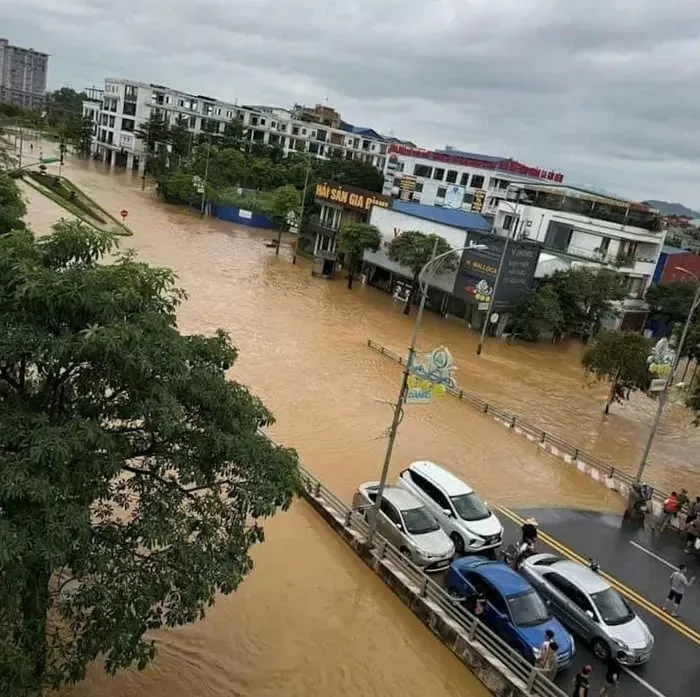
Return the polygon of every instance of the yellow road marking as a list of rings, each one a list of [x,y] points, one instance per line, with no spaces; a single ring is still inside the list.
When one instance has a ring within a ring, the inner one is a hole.
[[[600,575],[604,578],[623,595],[633,602],[637,604],[694,643],[700,646],[700,633],[679,620],[666,613],[659,607],[638,592],[622,583],[613,577],[601,570]],[[589,560],[581,556],[544,532],[538,529],[538,538],[567,558],[582,564],[588,566]],[[510,509],[503,507],[499,507],[500,511],[513,522],[519,525],[524,524],[525,520]]]

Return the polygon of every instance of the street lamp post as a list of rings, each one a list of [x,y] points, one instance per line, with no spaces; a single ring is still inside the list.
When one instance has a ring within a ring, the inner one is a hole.
[[[419,289],[421,293],[421,297],[414,325],[406,363],[402,376],[401,384],[389,432],[387,445],[376,498],[371,509],[369,530],[366,544],[371,547],[377,526],[380,507],[386,483],[398,427],[402,420],[408,385],[408,381],[416,351],[416,345],[421,323],[427,295],[428,282],[423,280],[427,272],[434,273],[438,262],[452,255],[468,249],[486,249],[486,245],[480,244],[467,246],[436,255],[439,240],[436,239],[430,260],[423,266],[418,276]]]
[[[203,181],[203,185],[200,209],[200,218],[203,218],[205,214],[206,192],[206,187],[207,183],[210,159],[211,147],[211,131],[208,135],[207,156],[206,156],[204,176]]]
[[[297,233],[292,260],[292,264],[296,264],[299,240],[301,234],[305,204],[305,201],[307,193],[308,182],[310,174],[311,164],[310,155],[307,159],[307,164],[304,184],[301,201],[299,216],[299,220],[297,229]]]
[[[503,248],[501,254],[491,295],[485,317],[483,322],[479,339],[476,349],[476,354],[481,355],[483,347],[485,341],[486,333],[494,307],[499,284],[511,237],[511,231],[509,230],[506,236]],[[501,202],[507,204],[513,214],[514,221],[512,231],[514,236],[517,231],[518,223],[518,213],[517,209],[518,199],[512,204],[505,201]]]
[[[667,399],[668,393],[681,357],[682,351],[685,344],[695,311],[700,303],[700,280],[697,276],[686,269],[681,267],[675,267],[676,270],[685,274],[691,277],[698,283],[692,303],[687,316],[679,342],[671,369],[663,389],[659,395],[657,407],[650,431],[645,446],[635,478],[635,482],[640,482],[646,467],[648,458],[663,412]]]

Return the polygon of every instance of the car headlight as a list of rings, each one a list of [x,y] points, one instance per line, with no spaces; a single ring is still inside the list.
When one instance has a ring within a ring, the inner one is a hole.
[[[614,639],[615,644],[626,653],[629,652],[629,646],[624,642],[618,639]]]
[[[471,538],[469,542],[469,546],[472,547],[479,547],[483,546],[485,543],[484,539],[478,538]]]

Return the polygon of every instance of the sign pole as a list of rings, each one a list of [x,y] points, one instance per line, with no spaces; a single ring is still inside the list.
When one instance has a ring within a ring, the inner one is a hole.
[[[414,325],[406,363],[397,400],[395,406],[390,430],[376,498],[371,510],[369,531],[366,544],[371,548],[372,543],[377,527],[379,512],[387,479],[398,427],[402,420],[408,384],[408,380],[416,351],[417,338],[420,331],[422,318],[427,296],[427,285],[425,291],[421,293],[421,298]],[[424,270],[436,259],[439,239],[436,237],[430,261],[425,265]]]

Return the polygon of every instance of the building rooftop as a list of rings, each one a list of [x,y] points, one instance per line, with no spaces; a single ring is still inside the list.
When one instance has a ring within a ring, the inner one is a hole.
[[[484,217],[477,213],[410,202],[396,200],[392,201],[392,209],[403,214],[456,228],[487,232],[491,230],[491,225]]]

